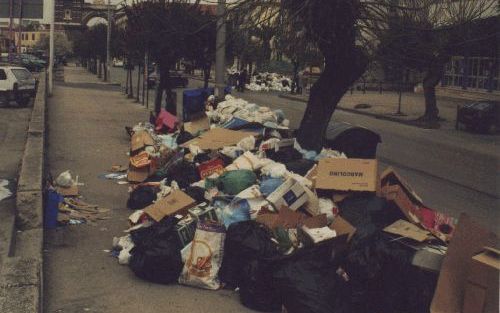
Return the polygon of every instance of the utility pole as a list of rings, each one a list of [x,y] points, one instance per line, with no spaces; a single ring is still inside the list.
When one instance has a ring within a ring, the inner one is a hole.
[[[22,8],[23,3],[22,0],[18,0],[19,2],[19,17],[18,22],[19,20],[18,31],[18,43],[17,52],[19,55],[22,51],[21,52],[22,44],[22,14],[23,6]]]
[[[217,22],[216,45],[216,67],[215,72],[216,75],[215,96],[219,98],[223,98],[225,85],[224,79],[225,75],[225,40],[226,35],[225,12],[225,0],[218,0],[217,11]]]
[[[54,38],[55,16],[55,1],[57,0],[50,0],[50,6],[51,4],[50,13],[50,27],[49,50],[49,65],[48,72],[49,70],[48,81],[48,92],[49,96],[52,96],[53,90],[53,83],[54,61]]]
[[[13,7],[14,5],[13,0],[10,0],[9,5],[9,45],[8,49],[9,55],[9,62],[12,62],[13,58],[13,53],[14,43],[13,41],[15,37],[13,35]]]
[[[110,0],[108,0],[108,8],[107,12],[108,18],[107,37],[107,47],[106,66],[106,73],[107,81],[111,81],[110,74],[110,65],[111,61],[110,50],[111,30],[111,22],[112,24],[111,17],[111,5]]]

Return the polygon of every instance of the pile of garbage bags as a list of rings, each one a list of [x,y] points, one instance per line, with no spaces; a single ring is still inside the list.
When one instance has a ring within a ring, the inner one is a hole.
[[[402,178],[390,167],[379,178],[377,160],[349,159],[341,152],[325,148],[321,152],[303,150],[289,131],[284,114],[229,96],[199,120],[162,128],[146,123],[141,123],[132,128],[128,180],[132,183],[127,206],[132,210],[126,235],[114,238],[113,248],[120,264],[128,265],[138,277],[155,283],[168,284],[176,283],[212,290],[227,288],[238,290],[242,305],[258,311],[272,312],[284,309],[291,313],[300,312],[420,312],[429,307],[439,270],[427,264],[414,264],[415,254],[433,247],[438,258],[443,256],[456,224],[456,220],[429,208]]]
[[[289,92],[291,91],[292,81],[289,77],[280,74],[274,73],[262,72],[264,73],[257,73],[250,78],[250,83],[246,85],[246,88],[253,91],[270,91]]]

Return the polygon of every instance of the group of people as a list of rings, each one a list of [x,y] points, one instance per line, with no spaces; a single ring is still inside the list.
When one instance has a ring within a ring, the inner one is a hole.
[[[242,92],[244,92],[245,88],[246,83],[247,85],[248,79],[248,73],[246,69],[245,69],[240,72],[236,72],[230,75],[229,79],[229,83],[231,86],[235,86],[237,91]]]

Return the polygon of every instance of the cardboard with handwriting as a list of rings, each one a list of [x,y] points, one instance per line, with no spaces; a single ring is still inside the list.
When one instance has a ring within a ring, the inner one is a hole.
[[[363,159],[344,159],[327,158],[319,160],[315,185],[316,189],[321,189],[347,191],[362,191],[375,192],[377,188],[377,160]]]

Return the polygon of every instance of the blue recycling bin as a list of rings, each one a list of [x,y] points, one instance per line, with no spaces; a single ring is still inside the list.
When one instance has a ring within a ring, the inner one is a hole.
[[[192,89],[183,91],[183,121],[189,121],[193,115],[197,115],[205,110],[204,104],[206,100],[209,96],[214,94],[214,87],[210,87],[206,88]],[[232,88],[231,86],[226,86],[224,90],[225,95],[231,94]]]
[[[57,227],[57,220],[59,209],[59,204],[65,199],[53,189],[49,189],[46,199],[46,203],[44,213],[44,229],[53,229]]]

